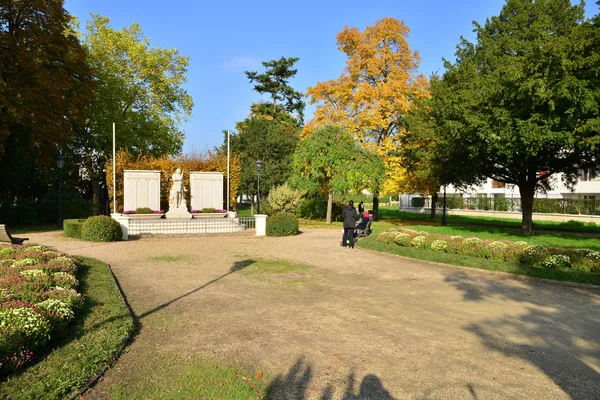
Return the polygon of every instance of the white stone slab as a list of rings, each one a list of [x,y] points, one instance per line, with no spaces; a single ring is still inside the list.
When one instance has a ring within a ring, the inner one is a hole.
[[[160,171],[144,170],[124,170],[124,211],[134,210],[141,207],[147,207],[153,210],[160,210]]]
[[[224,177],[222,172],[190,172],[191,208],[193,210],[200,210],[203,208],[208,208],[223,209],[223,202],[224,198],[223,193],[223,187]]]

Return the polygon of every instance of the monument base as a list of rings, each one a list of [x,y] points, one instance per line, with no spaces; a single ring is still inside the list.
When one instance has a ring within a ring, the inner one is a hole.
[[[171,209],[165,214],[165,218],[170,219],[190,219],[194,216],[186,210],[188,209],[182,208],[174,208],[176,209]]]

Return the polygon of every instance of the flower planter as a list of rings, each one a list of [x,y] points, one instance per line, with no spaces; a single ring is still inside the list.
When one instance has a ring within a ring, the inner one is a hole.
[[[228,213],[193,213],[193,218],[199,219],[206,218],[223,218],[228,216]]]
[[[128,214],[124,216],[131,219],[158,219],[162,218],[164,214]]]

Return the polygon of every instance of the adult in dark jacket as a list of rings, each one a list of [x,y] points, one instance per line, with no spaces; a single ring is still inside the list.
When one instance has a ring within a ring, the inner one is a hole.
[[[342,246],[348,246],[353,249],[354,245],[354,230],[356,226],[357,211],[354,207],[354,203],[351,199],[348,204],[344,208],[342,215],[344,223],[344,233],[342,241]]]

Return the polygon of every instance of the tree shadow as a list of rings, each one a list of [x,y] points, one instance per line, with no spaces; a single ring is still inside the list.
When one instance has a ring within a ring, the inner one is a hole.
[[[600,392],[600,374],[597,370],[600,357],[600,311],[598,305],[600,299],[598,290],[593,288],[573,287],[538,281],[533,281],[518,285],[488,280],[480,277],[474,278],[463,272],[446,273],[445,281],[463,293],[463,300],[469,302],[481,302],[492,299],[522,303],[526,311],[520,314],[508,313],[501,317],[467,325],[464,329],[476,335],[487,348],[511,357],[517,357],[534,365],[554,382],[573,399],[587,399],[596,398]]]
[[[310,385],[313,375],[313,367],[305,361],[304,357],[299,357],[286,374],[281,374],[274,378],[265,390],[265,398],[275,400],[303,400],[316,397],[309,392],[311,392]],[[357,388],[357,382],[354,372],[350,372],[346,379],[346,384],[342,399],[347,400],[393,400],[394,398],[383,386],[382,382],[377,376],[370,374],[365,376]],[[335,390],[337,389],[329,383],[324,389],[315,389],[320,391],[320,400],[332,400]]]
[[[138,319],[141,319],[149,315],[161,310],[178,301],[209,286],[217,282],[233,273],[241,270],[255,263],[256,261],[251,259],[247,259],[234,262],[229,271],[226,273],[196,288],[175,298],[137,316]]]

